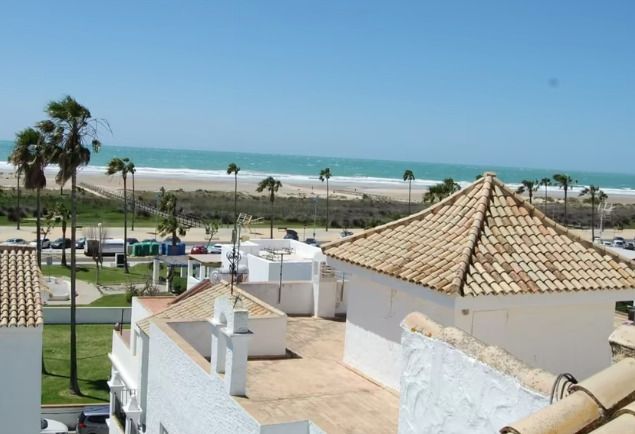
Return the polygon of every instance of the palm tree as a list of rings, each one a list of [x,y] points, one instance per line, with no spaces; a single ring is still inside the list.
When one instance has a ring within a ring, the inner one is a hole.
[[[233,173],[234,175],[235,180],[234,203],[234,230],[238,216],[237,211],[237,176],[240,169],[236,164],[232,162],[228,165],[227,170],[227,174],[229,175]]]
[[[39,130],[32,128],[28,128],[21,131],[16,134],[16,140],[14,149],[9,157],[9,161],[18,168],[18,172],[24,173],[24,185],[26,189],[36,189],[36,246],[38,267],[41,265],[41,189],[46,187],[46,179],[44,170],[47,165],[50,152],[46,143],[45,136]],[[18,214],[18,225],[20,216]]]
[[[57,184],[64,185],[70,178],[71,182],[71,268],[70,272],[71,288],[70,333],[70,373],[69,384],[71,393],[79,395],[81,393],[78,382],[77,361],[76,316],[76,243],[77,211],[77,196],[76,192],[78,167],[87,165],[90,160],[91,151],[85,146],[87,141],[91,143],[93,152],[98,152],[101,146],[97,132],[99,126],[108,126],[106,122],[92,118],[90,111],[68,95],[59,101],[51,101],[46,108],[49,119],[40,123],[40,127],[50,138],[50,142],[54,147],[51,160],[60,167],[56,177]]]
[[[595,225],[595,208],[596,202],[599,203],[606,199],[608,197],[598,186],[590,185],[589,187],[586,187],[580,192],[580,196],[588,196],[591,204],[591,223],[592,237],[592,241],[595,242],[595,237],[594,233]]]
[[[258,192],[262,192],[265,190],[269,190],[269,199],[271,203],[270,228],[270,238],[273,239],[273,232],[274,210],[274,206],[275,194],[282,185],[280,181],[273,178],[270,176],[260,181],[256,190]]]
[[[166,192],[162,186],[161,188],[159,197],[160,201],[159,210],[166,214],[165,216],[158,225],[158,231],[161,236],[171,235],[172,241],[172,247],[175,247],[177,243],[177,236],[185,236],[187,228],[181,223],[179,221],[177,217],[177,196],[172,192]]]
[[[135,165],[131,160],[128,164],[128,171],[131,175],[132,179],[132,219],[131,230],[135,230],[136,205],[135,188],[135,177],[136,169]]]
[[[571,187],[571,185],[577,183],[577,181],[573,180],[569,175],[565,174],[554,174],[553,177],[554,180],[557,185],[564,190],[564,225],[567,226],[567,207],[568,191]]]
[[[129,273],[127,258],[127,176],[130,171],[134,169],[134,164],[127,158],[123,158],[123,159],[115,157],[108,164],[106,172],[107,175],[113,175],[117,173],[121,173],[124,187],[124,221],[124,267],[125,273]]]
[[[414,173],[409,169],[405,170],[405,171],[403,175],[403,179],[404,181],[408,181],[409,185],[408,204],[408,212],[410,215],[411,211],[411,182],[416,179],[415,178]]]
[[[451,178],[446,178],[440,183],[433,186],[429,187],[428,192],[425,193],[423,198],[424,202],[432,203],[438,200],[442,200],[460,190],[460,185]]]
[[[550,178],[546,177],[545,177],[540,180],[540,185],[545,187],[544,188],[544,194],[545,192],[544,199],[544,210],[545,214],[547,214],[547,210],[548,190],[548,186],[552,185],[551,180]]]
[[[20,231],[21,215],[20,199],[21,197],[20,183],[21,171],[22,170],[19,166],[16,171],[17,187],[17,196],[16,217],[17,221],[16,225],[16,229]]]
[[[62,244],[62,257],[61,262],[62,266],[67,267],[66,252],[66,239],[67,225],[71,217],[71,213],[64,201],[60,198],[53,208],[49,210],[48,214],[45,218],[48,226],[53,227],[59,223],[62,231],[62,239],[64,240]]]
[[[326,231],[328,231],[329,225],[329,180],[332,175],[330,170],[329,168],[325,168],[320,171],[319,179],[323,182],[326,180],[327,193],[326,198]]]
[[[533,194],[539,187],[541,183],[537,180],[523,180],[518,188],[516,192],[519,194],[528,193],[529,203],[531,204],[533,200]]]

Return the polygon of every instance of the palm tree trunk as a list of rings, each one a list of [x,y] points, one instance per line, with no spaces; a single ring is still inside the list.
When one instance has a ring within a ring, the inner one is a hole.
[[[326,205],[326,231],[328,231],[329,227],[329,181],[327,177],[326,182],[327,186]]]
[[[567,191],[568,189],[565,185],[564,190],[564,224],[566,227],[567,223]]]
[[[238,217],[237,210],[237,174],[235,171],[235,185],[234,204],[234,226],[236,225],[237,217]]]
[[[270,224],[270,238],[273,239],[273,231],[274,211],[274,198],[273,193],[272,191],[271,198],[271,205]]]
[[[530,187],[528,193],[529,195],[529,203],[532,204],[533,194],[533,187],[531,189]]]
[[[129,273],[128,265],[127,260],[127,181],[126,176],[123,177],[124,189],[124,244],[123,242],[124,248],[124,272]]]
[[[548,217],[547,209],[547,205],[548,193],[547,186],[545,183],[545,193],[544,208],[544,212]]]
[[[64,218],[62,222],[62,240],[63,238],[62,247],[62,260],[61,262],[62,266],[66,267],[67,266],[65,241],[66,239],[66,228],[67,230],[65,217],[62,218]]]
[[[20,186],[20,170],[18,170],[17,175],[17,210],[16,214],[17,220],[17,225],[15,229],[20,230],[21,211],[20,206],[20,197],[21,193]]]
[[[411,214],[411,180],[409,180],[409,187],[408,204],[408,213]]]
[[[134,232],[135,228],[135,224],[136,208],[135,185],[135,181],[134,172],[131,173],[132,177],[132,221],[131,228]]]
[[[36,245],[37,259],[38,267],[42,268],[41,267],[42,250],[41,239],[41,204],[40,197],[41,189],[37,187],[36,192]]]
[[[71,298],[70,321],[70,382],[69,387],[72,394],[81,395],[80,387],[78,383],[77,360],[76,320],[76,245],[76,217],[77,212],[76,183],[76,171],[72,173],[71,207],[71,270],[70,274],[71,282]]]

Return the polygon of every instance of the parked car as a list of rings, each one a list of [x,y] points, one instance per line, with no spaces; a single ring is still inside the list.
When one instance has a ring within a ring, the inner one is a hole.
[[[86,238],[85,237],[79,238],[81,239],[76,240],[76,248],[80,249],[84,249],[85,247],[86,242]]]
[[[50,240],[48,238],[44,238],[40,240],[41,248],[43,249],[50,248],[50,244],[51,244]],[[37,245],[37,240],[34,240],[29,243],[29,246],[36,247]]]
[[[127,243],[128,245],[132,245],[138,243],[139,241],[138,239],[134,238],[127,238]]]
[[[71,246],[71,239],[67,238],[59,238],[50,243],[51,248],[55,249],[70,248]]]
[[[320,244],[316,239],[312,238],[307,238],[305,241],[306,244],[309,245],[317,247],[321,246],[320,245]]]
[[[41,429],[40,434],[68,434],[68,427],[62,423],[51,419],[47,419],[41,418]]]
[[[208,253],[213,254],[220,254],[222,251],[222,245],[220,244],[214,244],[208,249]]]
[[[623,239],[614,239],[613,243],[613,247],[622,248],[624,248],[625,247],[625,243]]]
[[[353,232],[352,232],[348,230],[344,230],[340,232],[340,237],[343,238],[353,235]]]
[[[3,242],[2,245],[9,246],[15,246],[26,245],[29,243],[25,240],[20,238],[10,238]]]
[[[109,418],[110,412],[109,406],[99,406],[97,407],[85,407],[79,416],[76,431],[77,434],[109,434],[109,428],[106,421]]]
[[[297,231],[290,229],[286,229],[286,233],[283,239],[290,239],[298,241],[299,239]]]
[[[197,245],[191,248],[190,254],[206,254],[208,253],[208,249],[203,245]]]
[[[625,246],[625,249],[630,250],[635,250],[635,243],[633,242],[627,242]]]

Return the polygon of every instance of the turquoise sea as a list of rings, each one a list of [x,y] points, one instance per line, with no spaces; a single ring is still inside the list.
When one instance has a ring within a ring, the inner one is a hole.
[[[167,149],[113,146],[103,146],[101,152],[92,155],[90,166],[83,170],[103,172],[103,168],[112,157],[129,157],[137,166],[139,175],[148,174],[199,177],[225,176],[225,170],[229,162],[236,162],[241,168],[241,176],[253,176],[274,175],[287,180],[292,179],[303,180],[316,179],[321,168],[329,167],[333,175],[332,181],[354,181],[366,183],[402,183],[402,176],[405,169],[410,169],[415,173],[417,184],[429,185],[449,177],[464,184],[474,180],[475,176],[486,171],[493,171],[504,181],[510,184],[516,184],[525,179],[541,179],[563,171],[557,168],[549,169],[432,163],[408,161],[380,160],[291,155],[264,154],[185,149]],[[598,184],[606,193],[635,194],[635,174],[608,173],[581,171],[569,171],[569,175],[578,181],[579,185]],[[5,162],[12,146],[11,141],[0,141],[0,161]],[[11,169],[7,163],[0,163],[0,168]]]

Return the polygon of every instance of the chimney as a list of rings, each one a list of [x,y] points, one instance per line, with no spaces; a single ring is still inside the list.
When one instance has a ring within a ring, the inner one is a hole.
[[[220,297],[215,300],[214,315],[211,321],[212,326],[212,344],[211,367],[214,372],[225,374],[224,380],[226,389],[229,394],[235,396],[244,396],[246,392],[246,383],[249,340],[252,335],[248,328],[248,311],[241,306],[234,306],[241,304],[238,299],[238,303],[233,303],[230,297]]]
[[[632,322],[622,325],[614,330],[612,334],[609,337],[609,343],[612,351],[613,363],[616,363],[625,358],[630,357],[635,357],[635,326]]]

